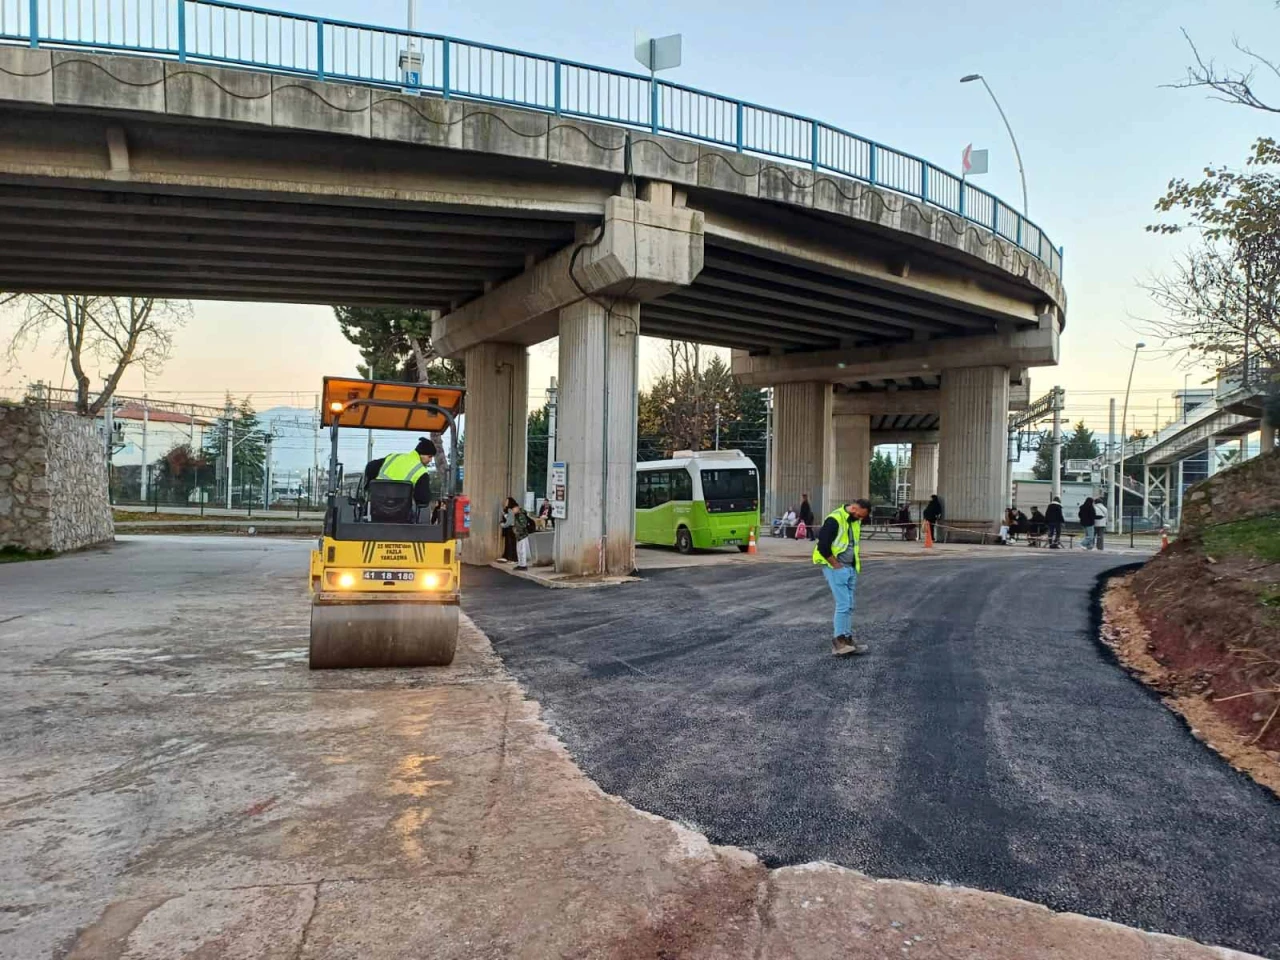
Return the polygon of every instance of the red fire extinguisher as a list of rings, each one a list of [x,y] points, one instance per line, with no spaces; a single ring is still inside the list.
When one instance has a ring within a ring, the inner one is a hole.
[[[464,538],[469,537],[471,526],[471,507],[469,497],[464,495],[455,496],[455,507],[454,534],[456,538]]]

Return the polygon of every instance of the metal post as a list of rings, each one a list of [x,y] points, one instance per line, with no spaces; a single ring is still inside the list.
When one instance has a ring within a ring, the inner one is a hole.
[[[1052,447],[1052,476],[1051,497],[1060,499],[1062,495],[1061,478],[1062,421],[1063,403],[1063,389],[1055,385],[1054,392],[1051,441]]]
[[[721,406],[720,402],[716,402],[715,407],[715,434],[714,449],[720,451],[720,436],[721,414]]]
[[[270,503],[271,479],[271,468],[272,462],[271,453],[273,437],[272,433],[267,433],[264,438],[264,444],[265,448],[264,457],[264,469],[263,490],[264,510],[268,508]],[[410,0],[411,8],[412,10],[412,0]]]
[[[1143,468],[1144,474],[1143,499],[1143,513],[1144,519],[1150,519],[1151,481],[1151,476],[1150,465],[1144,462]]]
[[[1115,480],[1114,445],[1116,418],[1116,402],[1114,396],[1109,402],[1109,423],[1108,438],[1106,450],[1106,467],[1107,495],[1108,507],[1114,511],[1115,495]]]
[[[177,0],[177,18],[178,46],[178,58],[180,62],[185,62],[187,58],[186,47],[186,0]]]
[[[873,184],[877,184],[877,171],[878,149],[876,143],[869,143],[869,181]]]
[[[234,445],[234,421],[231,408],[228,403],[227,412],[227,423],[225,440],[227,465],[225,507],[230,510],[233,504],[233,481]]]
[[[928,186],[929,164],[922,162],[921,167],[921,199],[928,202]]]
[[[819,124],[815,121],[810,121],[811,131],[811,169],[816,171],[818,167],[819,139]]]
[[[140,475],[140,499],[145,502],[148,498],[148,434],[149,420],[148,397],[144,394],[143,402],[142,421],[141,455],[142,469]]]
[[[324,80],[325,76],[324,39],[324,30],[325,22],[322,18],[315,21],[317,28],[317,66],[316,73],[318,79]]]
[[[736,105],[736,149],[740,154],[743,150],[744,136],[744,107],[743,103],[739,101]]]
[[[1123,532],[1123,521],[1124,485],[1125,481],[1124,470],[1127,424],[1127,410],[1130,394],[1133,375],[1138,351],[1144,347],[1144,343],[1139,342],[1134,349],[1126,390],[1121,423],[1119,467],[1119,485],[1118,504],[1121,515],[1119,523],[1116,528],[1118,534]]]
[[[553,489],[551,483],[552,465],[556,459],[558,391],[556,377],[551,377],[549,387],[547,391],[547,431],[548,429],[546,472],[546,496],[548,500]]]
[[[553,81],[554,85],[554,111],[557,116],[561,115],[562,108],[561,93],[561,62],[557,60],[554,63]]]
[[[39,0],[30,0],[29,7],[30,45],[33,49],[38,47],[39,31]]]
[[[651,66],[650,81],[650,90],[651,132],[657,135],[658,129],[659,96],[656,81],[656,73],[652,66],[655,62],[656,54],[655,46],[657,42],[651,38],[649,61]]]
[[[445,38],[442,42],[442,95],[445,100],[450,99],[451,50],[451,44],[449,39]]]
[[[374,447],[374,437],[371,428],[367,432],[367,443],[366,462],[372,461],[374,459],[373,455]]]
[[[765,503],[767,520],[771,523],[774,516],[772,473],[774,468],[773,433],[773,401],[772,388],[766,388],[766,425],[765,446]]]

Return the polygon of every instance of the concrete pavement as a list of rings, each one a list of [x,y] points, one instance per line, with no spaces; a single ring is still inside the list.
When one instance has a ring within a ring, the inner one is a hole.
[[[0,955],[8,960],[171,960],[175,958],[290,958],[803,957],[1047,958],[1144,957],[1183,960],[1239,956],[970,890],[883,880],[820,864],[770,871],[746,851],[710,846],[702,836],[605,795],[576,768],[477,630],[466,628],[456,664],[443,670],[310,673],[305,666],[307,607],[303,583],[308,542],[147,536],[101,551],[0,568]],[[493,576],[511,603],[555,595]]]

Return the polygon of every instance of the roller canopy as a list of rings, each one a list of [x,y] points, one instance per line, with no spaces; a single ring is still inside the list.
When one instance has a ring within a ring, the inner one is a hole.
[[[410,431],[422,433],[439,432],[447,429],[448,424],[444,416],[436,410],[424,409],[422,405],[433,404],[447,410],[455,417],[462,412],[464,388],[455,386],[440,386],[409,383],[326,377],[324,381],[322,408],[322,423],[327,427],[337,419],[341,427],[351,427]],[[352,405],[352,401],[371,400],[393,402],[396,406],[383,406],[360,404]]]

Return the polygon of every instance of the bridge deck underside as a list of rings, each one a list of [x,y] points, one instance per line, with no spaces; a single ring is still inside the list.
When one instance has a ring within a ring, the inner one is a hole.
[[[641,327],[650,335],[687,339],[762,353],[803,352],[869,344],[885,344],[986,334],[996,331],[993,317],[958,304],[925,298],[913,291],[896,290],[860,279],[716,243],[709,235],[706,240],[704,267],[692,285],[677,290],[641,307]]]
[[[179,298],[413,307],[445,310],[481,294],[487,286],[524,271],[527,258],[539,259],[573,241],[574,225],[570,220],[541,217],[496,216],[429,208],[392,209],[368,203],[284,202],[253,198],[109,187],[85,189],[5,182],[0,187],[0,289],[23,292],[57,292],[106,295],[150,295]]]

